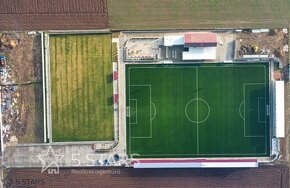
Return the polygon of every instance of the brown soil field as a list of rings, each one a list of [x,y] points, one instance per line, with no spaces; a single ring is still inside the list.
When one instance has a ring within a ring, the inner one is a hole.
[[[55,0],[1,0],[0,13],[0,30],[52,30],[93,29],[103,29],[108,27],[108,17],[107,4],[106,0],[61,0],[63,1]]]
[[[21,32],[10,32],[11,38],[15,38],[18,39],[19,43],[16,47],[12,49],[5,53],[7,54],[9,60],[8,64],[10,67],[12,72],[13,78],[17,83],[22,83],[30,81],[38,81],[42,80],[42,66],[41,62],[42,58],[41,49],[41,36],[40,34],[34,35],[28,35],[27,33]]]
[[[15,83],[17,87],[16,91],[10,94],[14,104],[10,109],[2,109],[2,121],[4,125],[10,125],[11,129],[10,136],[16,136],[18,140],[18,143],[42,143],[44,140],[44,129],[43,122],[44,122],[43,105],[42,70],[41,38],[41,34],[29,35],[25,32],[6,32],[2,38],[6,39],[19,41],[16,47],[10,48],[6,47],[3,53],[7,58],[7,66],[5,67],[9,73],[9,77],[5,82],[0,81],[1,84],[8,84]],[[1,100],[3,103],[4,94]]]
[[[76,187],[156,187],[236,187],[253,187],[257,188],[262,187],[289,188],[289,169],[287,166],[279,165],[277,166],[263,166],[258,168],[238,169],[143,169],[121,168],[74,168],[60,169],[60,173],[54,175],[45,173],[40,173],[41,169],[13,169],[5,171],[6,176],[4,180],[6,187],[55,187],[53,188],[67,187],[71,188]]]
[[[42,143],[44,139],[44,131],[43,120],[44,116],[43,111],[43,97],[42,93],[43,93],[42,83],[35,83],[35,84],[19,86],[18,88],[20,96],[19,98],[19,102],[20,118],[21,125],[17,126],[17,123],[15,126],[15,133],[18,138],[18,142],[21,143]]]

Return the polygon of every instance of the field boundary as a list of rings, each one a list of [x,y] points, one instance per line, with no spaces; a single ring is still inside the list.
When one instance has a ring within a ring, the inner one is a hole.
[[[46,90],[44,91],[46,95],[46,105],[47,111],[46,109],[47,115],[46,114],[47,125],[47,139],[49,143],[52,143],[52,132],[51,115],[51,94],[50,77],[50,53],[49,38],[49,34],[47,33],[45,33],[45,39],[44,43],[45,47],[45,66],[46,80],[45,78],[46,84]]]
[[[42,62],[42,77],[43,83],[42,81],[43,93],[43,107],[44,123],[43,121],[44,125],[44,142],[46,142],[47,138],[47,128],[46,115],[47,117],[46,110],[46,89],[45,91],[46,86],[45,81],[46,83],[45,65],[45,59],[44,54],[45,52],[44,39],[45,41],[43,32],[40,32],[41,36],[41,46]]]
[[[196,124],[196,129],[197,149],[196,153],[180,153],[174,154],[170,153],[164,154],[165,153],[159,154],[142,154],[143,157],[150,156],[186,156],[190,155],[195,156],[209,156],[213,155],[220,156],[232,156],[239,155],[243,156],[252,155],[263,155],[267,154],[267,127],[265,124],[265,130],[264,135],[245,135],[245,119],[246,121],[245,112],[245,89],[246,85],[253,85],[260,84],[264,85],[263,90],[265,91],[265,95],[261,98],[259,96],[258,102],[259,104],[263,97],[265,101],[266,97],[267,84],[265,79],[265,83],[242,83],[241,85],[243,88],[243,95],[244,97],[242,101],[239,106],[239,114],[244,122],[244,137],[249,137],[249,138],[253,137],[259,139],[265,139],[265,148],[264,152],[246,153],[217,153],[219,154],[212,153],[208,154],[204,153],[200,153],[199,142],[199,127],[198,127],[200,122],[192,122]],[[162,69],[171,68],[175,69],[182,68],[180,69],[186,68],[186,69],[190,68],[195,69],[196,75],[196,82],[197,98],[191,99],[189,102],[195,99],[199,100],[199,93],[198,91],[199,85],[198,68],[235,68],[235,65],[217,66],[207,66],[205,65],[201,67],[191,66],[171,66],[162,66],[158,67],[152,66],[148,66],[128,67],[128,83],[129,88],[132,86],[149,86],[149,84],[143,85],[131,85],[131,75],[130,77],[131,70],[138,69]],[[259,68],[264,68],[264,74],[260,77],[262,78],[267,76],[266,69],[265,65],[261,65],[247,66],[242,67]],[[129,133],[129,151],[132,152],[131,133],[131,126],[130,124]],[[129,104],[131,99],[130,95],[131,93],[130,88],[128,92],[129,98]],[[197,117],[198,121],[199,112],[198,107],[198,101],[197,102]],[[244,108],[244,113],[241,112],[242,108]],[[186,113],[186,107],[185,108],[185,115]],[[186,106],[189,104],[186,102]],[[259,113],[258,111],[258,119],[259,117]],[[150,136],[145,138],[151,138]],[[260,106],[258,103],[258,108]],[[207,119],[208,117],[210,115],[207,115]],[[150,125],[152,129],[152,125],[150,124]],[[142,138],[141,136],[137,138]],[[244,114],[244,117],[241,115]],[[264,119],[267,120],[267,117]],[[186,115],[187,119],[190,119],[187,117]],[[128,105],[131,106],[131,104]]]
[[[152,118],[151,115],[150,113],[150,117],[151,121],[153,121],[156,115],[156,113],[157,113],[155,104],[154,104],[151,100],[150,105],[152,105],[154,109],[154,114]]]
[[[61,144],[59,145],[66,144],[82,144],[101,143],[105,143],[115,141],[119,142],[116,140],[116,136],[118,139],[118,135],[116,132],[114,127],[113,129],[113,140],[107,139],[103,140],[99,140],[89,139],[85,141],[58,141],[54,142],[53,136],[52,131],[53,133],[51,110],[51,82],[50,75],[51,71],[50,62],[50,44],[49,42],[51,34],[53,36],[63,36],[67,35],[70,36],[74,36],[78,35],[81,37],[82,35],[86,35],[95,34],[95,35],[102,34],[106,34],[110,35],[113,33],[108,30],[104,29],[105,30],[68,30],[70,31],[62,30],[50,30],[45,33],[46,39],[45,44],[46,54],[45,59],[46,57],[46,93],[47,93],[46,97],[47,103],[46,107],[47,111],[47,121],[48,133],[47,135],[49,143],[54,144]],[[112,108],[113,113],[112,117],[113,123],[113,125],[115,121],[114,116],[115,111],[114,110],[112,106]],[[112,93],[110,93],[113,97],[112,101],[113,99],[114,101],[114,96],[113,91],[114,89],[112,85]],[[109,61],[112,65],[113,68],[113,62]],[[113,70],[109,73],[113,73]],[[112,45],[107,43],[107,44],[111,46]],[[114,102],[112,105],[114,106]]]
[[[49,34],[50,35],[74,35],[91,34],[110,34],[112,33],[111,30],[107,29],[99,29],[97,30],[49,30],[45,32]]]
[[[142,67],[141,66],[135,67],[129,67],[129,70],[134,69],[167,69],[165,68],[171,69],[188,68],[186,69],[190,68],[194,69],[198,67],[195,66],[197,65],[180,66],[177,64],[170,64],[171,66],[155,67],[154,66],[148,67],[150,66]],[[218,66],[210,66],[204,65],[197,68],[201,69],[199,68],[232,68],[237,66],[235,65]],[[252,68],[256,68],[261,67],[265,68],[265,66],[261,65],[257,65],[255,66],[244,66],[242,67]],[[165,64],[154,64],[157,65],[167,65]]]
[[[199,81],[198,72],[198,66],[196,69],[196,82],[197,98],[197,125],[196,127],[197,131],[196,135],[197,133],[197,154],[199,154],[199,116],[198,118],[199,112],[198,104],[199,94],[198,96],[199,92],[199,88],[198,85]]]

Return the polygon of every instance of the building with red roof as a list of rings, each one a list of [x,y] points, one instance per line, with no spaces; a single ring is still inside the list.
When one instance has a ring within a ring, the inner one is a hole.
[[[217,47],[217,35],[214,33],[186,33],[184,36],[184,46],[187,47]]]

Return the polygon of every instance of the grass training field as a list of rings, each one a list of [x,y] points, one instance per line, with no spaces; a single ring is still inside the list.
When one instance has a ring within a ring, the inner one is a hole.
[[[269,120],[267,106],[269,102],[269,76],[268,63],[228,64],[216,63],[218,64],[196,64],[160,65],[141,64],[137,65],[126,65],[126,94],[127,136],[127,154],[138,154],[142,157],[217,157],[229,156],[233,157],[244,156],[269,156]]]
[[[140,1],[132,0],[108,0],[109,20],[110,28],[115,29],[167,29],[218,28],[225,28],[258,27],[263,28],[267,27],[271,28],[280,27],[289,27],[290,13],[290,0],[168,0],[164,1],[158,0],[144,0]]]
[[[84,141],[107,140],[113,140],[114,131],[113,118],[113,104],[112,97],[113,93],[112,78],[111,43],[111,34],[84,34],[80,35],[50,35],[49,41],[50,49],[51,101],[52,129],[52,139],[54,142],[67,141]]]

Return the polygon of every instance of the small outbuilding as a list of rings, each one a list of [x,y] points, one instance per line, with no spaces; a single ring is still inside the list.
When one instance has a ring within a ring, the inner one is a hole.
[[[186,61],[195,60],[215,60],[216,58],[216,50],[218,41],[217,36],[217,34],[208,32],[196,32],[194,33],[186,33],[182,35],[168,35],[164,36],[164,46],[168,48],[167,49],[173,46],[183,46],[182,56],[182,60]]]

